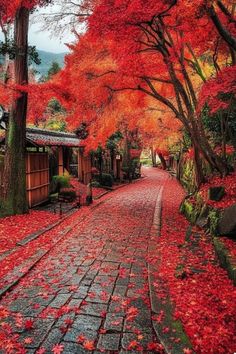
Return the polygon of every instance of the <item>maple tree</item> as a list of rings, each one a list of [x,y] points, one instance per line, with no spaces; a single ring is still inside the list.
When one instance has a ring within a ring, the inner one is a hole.
[[[148,98],[147,108],[144,115],[140,119],[137,123],[140,130],[141,137],[142,143],[142,147],[145,148],[149,147],[152,153],[152,158],[154,167],[156,164],[156,154],[158,155],[161,161],[163,169],[166,169],[166,163],[165,158],[170,154],[168,153],[172,146],[176,145],[182,138],[182,129],[183,127],[180,121],[174,118],[173,113],[167,110],[161,109],[158,108],[158,105],[153,105],[150,99]]]
[[[204,180],[200,153],[208,163],[222,174],[226,174],[228,170],[227,164],[214,150],[210,144],[197,110],[198,104],[198,93],[201,81],[206,82],[207,78],[204,68],[205,64],[202,58],[203,54],[213,61],[215,69],[220,68],[215,55],[216,51],[220,53],[223,60],[227,60],[231,53],[233,63],[232,47],[227,49],[229,44],[219,43],[219,32],[223,36],[222,29],[233,38],[234,30],[232,25],[234,14],[226,13],[226,7],[220,1],[208,3],[200,1],[196,5],[185,1],[151,2],[147,3],[122,1],[118,3],[108,0],[104,0],[94,5],[94,11],[88,21],[88,32],[74,45],[70,46],[72,53],[66,58],[66,66],[55,81],[57,91],[68,110],[68,121],[71,128],[75,128],[86,122],[89,130],[89,135],[86,140],[87,149],[94,149],[100,144],[104,144],[106,140],[115,130],[124,128],[131,130],[139,125],[139,119],[145,115],[145,110],[152,104],[144,99],[145,94],[159,103],[159,109],[167,113],[172,118],[176,117],[185,128],[191,138],[194,153],[193,155],[196,168],[196,184],[200,185]],[[152,134],[148,121],[142,124],[142,129],[149,138]],[[166,139],[159,134],[159,144]],[[211,22],[205,23],[210,18]],[[79,82],[78,87],[74,82]]]
[[[206,32],[206,18],[212,15],[213,10],[215,14],[215,4],[206,4],[200,0],[197,5],[184,1],[154,2],[149,3],[123,1],[118,3],[107,0],[101,2],[95,9],[94,13],[89,20],[90,33],[97,39],[97,32],[104,38],[113,40],[113,47],[111,43],[111,52],[117,64],[119,72],[119,77],[112,89],[113,91],[123,89],[138,90],[152,97],[173,111],[176,116],[183,124],[191,137],[195,153],[195,162],[198,174],[198,184],[203,181],[199,151],[213,168],[215,168],[223,174],[227,172],[227,167],[222,159],[212,149],[205,134],[201,121],[197,116],[196,110],[197,104],[197,90],[192,79],[195,70],[198,74],[201,70],[197,56],[214,48],[218,34],[215,22],[208,22]],[[221,27],[225,24],[226,20],[222,18]]]

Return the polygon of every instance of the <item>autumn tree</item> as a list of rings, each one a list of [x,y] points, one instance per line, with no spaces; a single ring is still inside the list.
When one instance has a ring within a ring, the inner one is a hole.
[[[235,8],[236,4],[232,1],[227,1],[215,0],[217,1],[206,2],[202,2],[199,7],[200,15],[204,15],[200,13],[203,8],[212,21],[218,33],[222,39],[226,42],[229,47],[231,51],[232,58],[233,64],[235,64],[236,38],[236,29],[235,22],[236,24],[235,15]]]
[[[71,127],[76,129],[80,124],[84,123],[88,125],[90,133],[86,141],[88,148],[96,148],[98,144],[104,144],[106,140],[118,127],[127,124],[132,132],[132,126],[136,127],[140,116],[144,115],[145,106],[144,97],[148,96],[158,103],[160,109],[168,112],[174,123],[176,117],[184,127],[191,139],[194,150],[194,156],[196,171],[196,184],[199,185],[204,179],[201,160],[201,155],[211,166],[222,174],[226,174],[228,170],[227,164],[215,152],[210,143],[197,109],[199,86],[209,78],[204,71],[202,64],[210,58],[214,65],[212,70],[218,70],[219,64],[216,58],[216,52],[221,54],[226,62],[231,55],[233,64],[232,45],[225,40],[222,31],[234,39],[234,15],[229,2],[211,1],[190,2],[186,1],[152,1],[148,2],[103,0],[97,3],[93,2],[93,14],[89,13],[89,24],[87,33],[79,38],[78,42],[70,47],[72,52],[66,59],[66,66],[54,81],[54,92],[68,109],[68,121]]]
[[[169,155],[169,151],[172,147],[180,142],[182,138],[182,126],[181,122],[174,117],[173,113],[169,110],[160,109],[158,105],[153,105],[153,101],[149,98],[145,98],[148,100],[146,108],[144,114],[137,123],[139,130],[143,148],[149,148],[151,152],[153,166],[156,166],[156,156],[158,155],[161,161],[163,169],[166,169],[165,155]]]
[[[138,90],[148,95],[173,111],[175,115],[183,124],[191,137],[195,152],[195,161],[198,186],[204,179],[200,158],[200,152],[212,167],[222,174],[227,173],[227,166],[213,150],[204,131],[201,121],[197,116],[196,110],[197,106],[197,91],[192,79],[193,71],[189,66],[189,61],[185,59],[192,55],[193,61],[199,55],[204,53],[212,48],[212,39],[218,35],[214,21],[208,23],[206,32],[205,24],[210,12],[206,11],[204,15],[199,15],[196,10],[200,10],[204,3],[200,1],[197,5],[186,1],[150,2],[143,4],[135,2],[125,1],[117,3],[106,0],[101,2],[89,20],[91,33],[96,37],[97,33],[114,41],[113,55],[119,65],[120,81],[110,89],[114,91],[123,89]]]

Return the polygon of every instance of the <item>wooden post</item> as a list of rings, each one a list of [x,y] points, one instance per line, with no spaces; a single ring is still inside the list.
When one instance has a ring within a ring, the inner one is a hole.
[[[26,155],[26,173],[27,183],[26,181],[27,185],[26,186],[27,190],[28,204],[30,208],[32,207],[32,203],[31,186],[31,168],[30,159],[30,155],[28,152]]]
[[[83,163],[83,153],[81,149],[79,149],[78,154],[78,177],[80,182],[83,182],[83,168],[84,170]]]
[[[58,151],[58,165],[59,175],[64,175],[63,159],[63,147],[61,146],[59,146]]]

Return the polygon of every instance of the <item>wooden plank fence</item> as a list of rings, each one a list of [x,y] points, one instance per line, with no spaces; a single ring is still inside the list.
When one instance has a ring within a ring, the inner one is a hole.
[[[27,193],[29,206],[30,208],[48,200],[49,194],[49,161],[47,153],[37,153],[27,153],[26,158],[26,173]]]

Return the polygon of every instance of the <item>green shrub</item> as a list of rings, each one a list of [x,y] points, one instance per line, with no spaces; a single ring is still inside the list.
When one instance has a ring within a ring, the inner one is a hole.
[[[195,181],[194,174],[194,170],[193,161],[191,160],[186,160],[182,166],[182,168],[181,183],[185,189],[189,192],[193,192],[195,189],[195,184],[194,179]]]
[[[98,182],[100,181],[94,180],[96,181],[92,181],[91,186],[97,188],[101,187],[100,183]]]
[[[54,192],[58,192],[63,188],[69,188],[70,186],[70,176],[66,175],[55,175],[57,176],[53,176],[52,181],[52,191]]]
[[[103,172],[101,176],[99,176],[99,179],[100,185],[110,187],[114,186],[113,185],[113,178],[111,174],[104,173]]]
[[[143,166],[152,166],[152,160],[148,158],[144,158],[140,160],[140,161]]]

